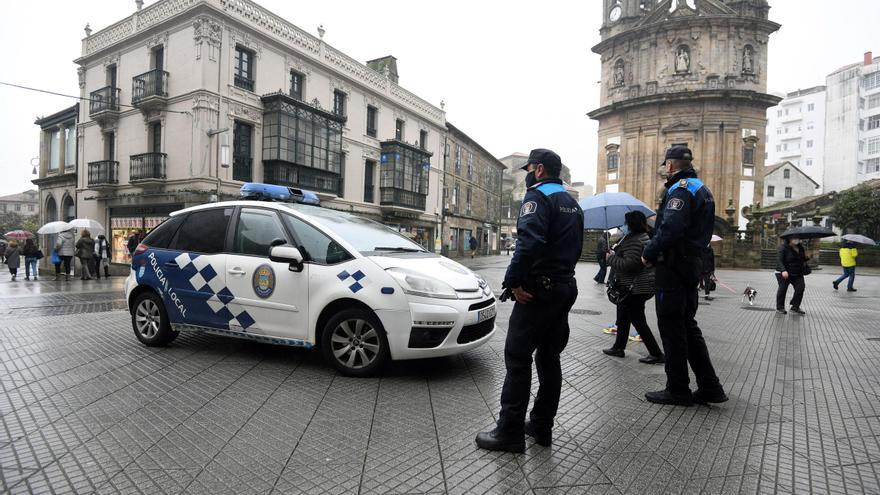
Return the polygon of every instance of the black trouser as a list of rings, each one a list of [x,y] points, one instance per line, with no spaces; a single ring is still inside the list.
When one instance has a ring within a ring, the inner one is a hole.
[[[709,296],[711,291],[712,275],[714,274],[711,272],[701,274],[700,285],[704,291],[706,296]]]
[[[777,310],[785,310],[785,301],[789,285],[794,286],[794,294],[791,300],[791,307],[799,309],[802,301],[805,288],[805,281],[803,275],[789,275],[788,279],[783,278],[781,274],[777,273],[776,276],[779,287],[777,292],[776,303]]]
[[[635,327],[649,352],[653,356],[662,356],[663,352],[655,339],[647,322],[645,312],[645,304],[654,294],[631,294],[617,305],[617,314],[616,318],[617,332],[614,348],[624,350],[627,344],[631,325]]]
[[[61,262],[55,265],[55,271],[56,275],[60,275],[62,264],[63,266],[63,273],[66,275],[70,273],[70,269],[72,258],[72,256],[60,256]]]
[[[607,259],[606,254],[597,254],[597,261],[600,267],[599,271],[594,278],[594,280],[600,283],[605,283],[606,276],[607,270]]]
[[[577,284],[573,280],[566,283],[558,283],[549,291],[527,304],[515,303],[509,324],[504,353],[507,372],[502,391],[498,430],[521,436],[530,397],[533,353],[538,376],[539,387],[530,416],[532,422],[538,430],[551,430],[558,407],[562,381],[560,355],[568,343],[569,333],[568,314],[577,297]]]
[[[695,318],[698,307],[698,291],[699,263],[683,258],[681,266],[658,265],[656,271],[656,307],[659,329],[665,353],[665,369],[667,376],[667,390],[674,395],[690,395],[688,368],[688,363],[694,372],[699,390],[711,394],[723,389],[713,367],[704,338]]]

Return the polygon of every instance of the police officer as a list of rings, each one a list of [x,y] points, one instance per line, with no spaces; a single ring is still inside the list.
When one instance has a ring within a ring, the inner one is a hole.
[[[569,336],[568,314],[576,299],[575,266],[581,254],[583,237],[583,212],[574,199],[567,193],[559,176],[562,168],[560,157],[549,149],[534,149],[525,166],[527,191],[523,199],[517,225],[518,234],[516,248],[504,280],[504,287],[509,290],[516,301],[510,318],[504,353],[507,372],[502,391],[500,417],[494,430],[477,434],[476,442],[483,449],[523,453],[525,447],[524,433],[534,437],[538,445],[549,446],[552,440],[552,427],[558,406],[562,382],[560,355],[567,344]],[[533,353],[540,385],[528,422],[525,418],[530,396]]]
[[[656,308],[659,329],[666,356],[665,370],[667,375],[667,384],[664,390],[644,394],[647,400],[654,403],[690,406],[695,402],[702,404],[724,402],[728,400],[711,362],[705,341],[695,318],[698,306],[698,287],[701,270],[701,249],[709,244],[714,227],[715,205],[712,193],[698,178],[692,165],[692,151],[684,146],[674,146],[666,152],[663,164],[668,180],[665,185],[666,189],[655,223],[655,235],[647,245],[643,257],[645,264],[656,265]],[[693,394],[689,388],[688,362],[696,375],[697,389]]]

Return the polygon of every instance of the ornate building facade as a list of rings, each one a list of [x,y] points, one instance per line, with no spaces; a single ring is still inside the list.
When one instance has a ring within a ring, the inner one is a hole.
[[[696,167],[716,198],[718,218],[732,204],[736,211],[762,200],[766,121],[766,109],[777,104],[781,98],[766,93],[768,39],[781,25],[768,20],[769,5],[766,0],[603,0],[602,41],[592,49],[601,56],[602,80],[600,107],[588,115],[599,122],[598,139],[597,192],[610,191],[629,192],[650,205],[656,205],[662,192],[662,179],[657,172],[665,150],[673,144],[686,144],[694,151]],[[747,220],[739,214],[738,223],[743,227]]]

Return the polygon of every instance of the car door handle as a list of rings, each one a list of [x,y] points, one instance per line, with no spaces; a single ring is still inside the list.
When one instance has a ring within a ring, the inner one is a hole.
[[[237,268],[232,268],[228,270],[228,273],[232,275],[241,276],[246,274],[246,271],[236,267]]]
[[[178,264],[174,261],[169,261],[165,263],[164,262],[164,266],[168,268],[179,268]]]

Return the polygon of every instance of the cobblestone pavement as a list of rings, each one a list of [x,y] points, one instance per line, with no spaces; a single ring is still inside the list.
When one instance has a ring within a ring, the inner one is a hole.
[[[748,282],[760,290],[756,307],[742,307],[739,296],[719,286],[718,298],[702,307],[699,314],[713,359],[732,401],[717,407],[661,407],[644,402],[643,392],[664,386],[663,367],[638,364],[645,348],[632,343],[624,360],[607,357],[599,351],[611,341],[600,329],[613,321],[613,309],[591,278],[596,265],[579,265],[581,294],[571,318],[573,333],[563,357],[565,380],[553,448],[542,448],[529,441],[526,455],[487,453],[474,448],[473,435],[494,425],[504,370],[502,350],[511,303],[500,305],[499,332],[490,344],[458,357],[393,364],[380,379],[351,379],[338,376],[312,352],[202,335],[182,335],[170,348],[149,349],[135,341],[120,296],[121,282],[0,282],[0,416],[0,492],[67,493],[506,493],[880,493],[880,276],[859,277],[857,293],[833,292],[829,269],[809,276],[804,317],[778,316],[772,311],[775,285],[771,272],[718,272],[722,282],[739,292]],[[467,260],[498,289],[507,257]]]

